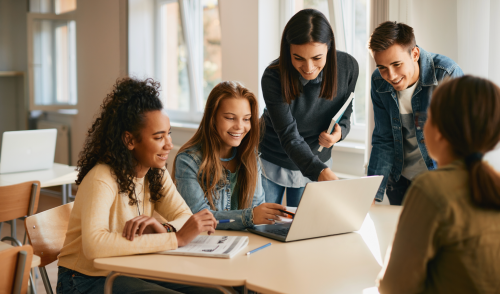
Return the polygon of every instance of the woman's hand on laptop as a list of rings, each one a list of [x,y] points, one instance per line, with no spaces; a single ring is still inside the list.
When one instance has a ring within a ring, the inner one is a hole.
[[[197,213],[192,215],[182,227],[179,231],[175,233],[177,238],[178,246],[181,247],[186,245],[192,241],[198,235],[203,232],[208,232],[208,234],[215,233],[215,229],[217,225],[216,219],[211,212],[207,209],[203,209]]]
[[[253,222],[255,225],[264,224],[274,224],[276,220],[280,220],[279,216],[287,217],[283,212],[279,210],[286,210],[286,206],[274,203],[263,203],[253,209]]]

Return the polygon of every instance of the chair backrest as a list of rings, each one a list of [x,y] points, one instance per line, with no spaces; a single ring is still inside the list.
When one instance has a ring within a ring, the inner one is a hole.
[[[71,211],[73,207],[73,202],[36,214],[25,218],[25,228],[31,244],[33,246],[34,254],[40,256],[41,260],[40,268],[55,261],[64,243]]]
[[[6,249],[0,251],[0,258],[1,262],[0,269],[0,293],[26,293],[27,289],[33,254],[33,249],[29,244],[21,247],[14,247]]]
[[[31,196],[32,191],[33,183],[37,183],[36,196],[33,203],[33,209],[32,213],[36,213],[38,206],[39,197],[40,191],[40,181],[31,181],[13,185],[0,187],[0,203],[3,203],[0,206],[0,222],[6,221],[19,218],[30,214],[30,210]]]

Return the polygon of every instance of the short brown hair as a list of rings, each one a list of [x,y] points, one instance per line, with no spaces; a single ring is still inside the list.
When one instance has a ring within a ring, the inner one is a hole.
[[[368,48],[373,52],[380,52],[384,51],[394,44],[397,44],[407,49],[410,54],[412,49],[416,46],[416,42],[413,28],[403,23],[399,23],[390,21],[385,22],[380,24],[374,31],[371,36],[368,44]]]

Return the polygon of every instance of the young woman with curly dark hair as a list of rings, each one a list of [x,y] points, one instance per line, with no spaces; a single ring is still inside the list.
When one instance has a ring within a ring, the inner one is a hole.
[[[159,98],[159,84],[150,79],[142,81],[129,78],[124,78],[116,83],[111,93],[105,98],[99,115],[89,130],[84,147],[77,165],[79,173],[76,183],[80,185],[70,217],[65,242],[59,257],[58,293],[102,293],[108,271],[96,269],[93,265],[94,258],[149,253],[174,249],[188,243],[201,232],[215,232],[216,220],[207,209],[193,215],[177,190],[165,168],[168,155],[173,146],[170,135],[170,122],[168,117],[162,110],[162,104]],[[119,276],[113,287],[114,292],[119,293],[137,292],[156,293],[200,292],[200,288]],[[161,225],[152,215],[155,210],[170,222]],[[205,293],[213,290],[202,289]]]

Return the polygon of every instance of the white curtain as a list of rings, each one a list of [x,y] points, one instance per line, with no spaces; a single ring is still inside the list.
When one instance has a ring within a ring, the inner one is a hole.
[[[365,174],[366,174],[371,152],[372,146],[371,142],[372,140],[372,135],[374,127],[374,120],[373,107],[370,95],[371,90],[371,75],[369,75],[370,78],[367,79],[365,103],[366,127],[366,141],[364,160]],[[389,8],[390,0],[369,0],[369,8],[368,39],[376,27],[381,23],[389,20]],[[375,70],[376,66],[374,61],[369,52],[367,52],[368,56],[368,72],[371,73]]]
[[[203,42],[199,42],[203,37],[203,9],[200,0],[179,0],[182,24],[184,34],[184,38],[188,53],[188,73],[191,81],[190,86],[191,96],[195,97],[197,109],[203,111],[201,105],[203,85],[202,86],[203,78],[203,71],[199,70],[199,69],[203,68],[203,49],[198,47],[203,46]]]

